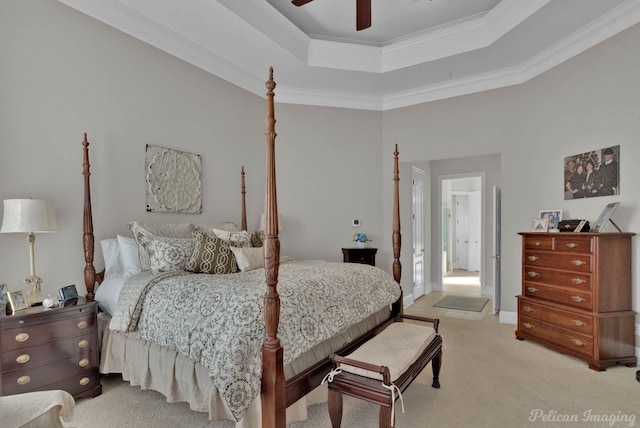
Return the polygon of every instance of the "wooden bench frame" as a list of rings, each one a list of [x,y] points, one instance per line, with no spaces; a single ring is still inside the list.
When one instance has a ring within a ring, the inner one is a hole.
[[[340,428],[343,409],[343,394],[368,401],[380,406],[379,417],[379,428],[389,428],[393,426],[392,415],[393,403],[397,397],[392,394],[391,390],[384,387],[383,383],[388,386],[392,384],[389,369],[385,366],[379,366],[360,361],[347,358],[332,354],[331,359],[335,369],[341,364],[347,364],[351,366],[382,374],[383,381],[343,371],[333,377],[328,386],[328,405],[330,418],[333,428]],[[442,356],[442,336],[439,333],[409,367],[393,383],[400,391],[404,391],[420,373],[425,366],[432,361],[433,378],[432,387],[440,388],[439,378]],[[402,322],[403,319],[414,320],[432,323],[437,334],[438,332],[439,319],[401,314],[396,318],[396,322]]]

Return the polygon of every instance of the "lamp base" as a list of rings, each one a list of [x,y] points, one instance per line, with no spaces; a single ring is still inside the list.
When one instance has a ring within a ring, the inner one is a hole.
[[[27,300],[30,306],[37,306],[42,305],[44,298],[41,293],[41,287],[42,279],[35,275],[31,275],[23,280],[30,285],[29,290],[27,294]]]

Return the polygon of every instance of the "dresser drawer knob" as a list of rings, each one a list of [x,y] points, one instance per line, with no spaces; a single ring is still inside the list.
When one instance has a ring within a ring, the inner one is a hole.
[[[81,386],[85,386],[85,385],[89,384],[90,380],[88,377],[82,377],[84,378],[80,379],[79,383]]]
[[[533,309],[531,307],[527,306],[523,307],[524,311],[527,312],[533,312]]]
[[[540,275],[538,274],[540,273],[538,273],[534,271],[531,271],[527,272],[527,273],[530,278],[534,278]]]
[[[571,341],[574,345],[579,346],[585,346],[586,344],[586,343],[578,339],[572,339]]]
[[[580,327],[585,325],[585,323],[579,320],[572,320],[572,323],[576,326]]]
[[[531,293],[535,293],[540,290],[536,289],[538,288],[532,287],[527,287],[527,290]]]
[[[22,354],[17,357],[16,360],[17,363],[22,364],[27,363],[30,359],[30,358],[29,354]]]
[[[538,241],[537,241],[532,244],[535,246],[542,246],[542,242]]]
[[[578,245],[572,242],[571,243],[567,243],[566,246],[571,249],[576,248]]]
[[[532,256],[528,256],[528,260],[531,261],[536,261],[540,258],[539,257],[531,255]]]
[[[20,385],[25,385],[29,383],[30,381],[30,377],[25,375],[26,376],[22,376],[17,379],[17,383]]]
[[[528,329],[532,329],[533,327],[533,325],[529,323],[525,323],[527,322],[523,323],[523,326]]]
[[[78,364],[81,367],[86,367],[89,363],[89,359],[83,358],[85,359],[81,359]]]
[[[579,278],[573,278],[571,281],[575,284],[577,284],[578,285],[586,282],[587,281]]]
[[[572,260],[571,263],[576,266],[581,266],[585,264],[586,262],[582,260],[576,259],[577,260]]]
[[[21,333],[15,336],[15,340],[18,342],[24,342],[28,340],[29,338],[30,337],[28,333]]]
[[[587,299],[582,298],[578,296],[571,296],[571,298],[574,302],[581,303],[579,302],[583,302]]]
[[[86,348],[89,344],[88,340],[84,339],[77,343],[80,348]]]
[[[88,325],[89,324],[85,321],[82,321],[78,323],[77,326],[80,329],[85,329]]]

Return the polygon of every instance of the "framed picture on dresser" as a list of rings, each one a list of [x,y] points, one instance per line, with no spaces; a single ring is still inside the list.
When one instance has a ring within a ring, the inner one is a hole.
[[[534,218],[532,219],[531,228],[531,232],[548,232],[549,225],[549,221],[548,218]]]
[[[23,290],[8,291],[8,298],[9,302],[12,312],[23,310],[28,308],[29,306]]]
[[[5,284],[0,284],[0,310],[2,310],[7,307],[6,306],[8,302],[7,285]]]

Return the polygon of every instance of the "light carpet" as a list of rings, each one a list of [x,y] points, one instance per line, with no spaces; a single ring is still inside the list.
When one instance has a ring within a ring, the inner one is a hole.
[[[466,311],[481,312],[489,300],[488,298],[474,297],[452,295],[448,295],[432,306],[434,307],[459,310]]]
[[[442,317],[439,328],[444,340],[443,358],[439,389],[430,388],[432,375],[430,364],[404,393],[405,414],[401,412],[397,401],[396,428],[445,427],[489,427],[493,428],[534,427],[627,427],[640,426],[640,385],[634,377],[637,369],[617,366],[600,373],[589,369],[583,361],[552,351],[530,341],[517,341],[514,335],[515,326],[488,321],[478,321]],[[161,394],[130,386],[116,375],[103,378],[104,393],[97,398],[77,400],[74,419],[65,427],[92,428],[135,427],[199,427],[232,428],[232,422],[209,422],[206,414],[193,412],[183,403],[167,403]],[[368,428],[377,426],[377,407],[346,396],[342,427],[348,428]],[[287,428],[330,428],[326,404],[310,406],[308,421],[290,424]]]

